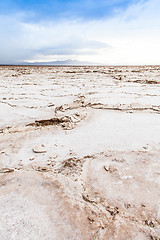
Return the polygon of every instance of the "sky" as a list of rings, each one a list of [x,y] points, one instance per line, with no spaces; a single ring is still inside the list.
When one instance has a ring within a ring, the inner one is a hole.
[[[160,64],[160,0],[65,0],[6,0],[0,2],[0,64],[19,64],[25,62],[41,62],[64,61],[68,59],[97,64],[116,65],[148,65]]]

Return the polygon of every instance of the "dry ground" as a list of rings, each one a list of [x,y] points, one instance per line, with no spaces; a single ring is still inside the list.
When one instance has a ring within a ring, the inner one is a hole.
[[[68,239],[81,240],[128,240],[132,239],[139,240],[160,240],[160,66],[112,67],[95,66],[89,67],[9,67],[0,67],[0,239],[9,240],[64,240]]]

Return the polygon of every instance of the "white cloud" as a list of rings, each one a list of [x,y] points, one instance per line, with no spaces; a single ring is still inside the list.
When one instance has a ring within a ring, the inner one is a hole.
[[[25,23],[23,20],[23,15],[16,16],[0,17],[0,35],[2,36],[0,39],[0,50],[1,54],[0,59],[0,63],[11,63],[15,61],[29,60],[32,61],[48,61],[72,59],[107,64],[160,64],[160,50],[159,46],[160,38],[160,17],[159,13],[160,7],[160,2],[157,0],[150,0],[130,6],[125,12],[118,12],[117,15],[110,19],[106,19],[87,21],[87,22],[78,20],[72,21],[61,20],[61,21],[33,23]]]

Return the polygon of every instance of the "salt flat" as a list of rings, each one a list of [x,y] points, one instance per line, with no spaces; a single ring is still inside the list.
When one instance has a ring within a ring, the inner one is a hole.
[[[160,239],[160,167],[159,163],[160,145],[160,66],[124,66],[42,67],[12,66],[0,66],[0,219],[0,235],[5,239],[103,239]]]

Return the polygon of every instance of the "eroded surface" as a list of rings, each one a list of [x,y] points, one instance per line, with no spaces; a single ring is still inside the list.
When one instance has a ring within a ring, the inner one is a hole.
[[[160,147],[160,66],[128,67],[10,67],[0,67],[0,189],[0,235],[5,239],[61,239],[127,239],[160,239],[160,169],[159,165]]]

